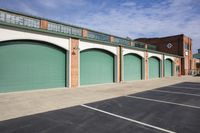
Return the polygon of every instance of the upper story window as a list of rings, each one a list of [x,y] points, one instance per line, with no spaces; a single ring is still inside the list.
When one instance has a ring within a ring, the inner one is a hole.
[[[188,44],[184,44],[184,48],[185,50],[189,50],[189,45]]]
[[[94,39],[102,41],[110,41],[110,36],[108,35],[95,32],[91,31],[88,31],[88,38]]]
[[[12,24],[20,25],[28,27],[36,28],[40,28],[40,20],[28,17],[18,15],[4,12],[2,11],[0,11],[0,21]]]

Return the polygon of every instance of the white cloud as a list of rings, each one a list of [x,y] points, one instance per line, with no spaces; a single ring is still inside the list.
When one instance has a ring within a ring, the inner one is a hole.
[[[200,46],[198,42],[200,42],[200,18],[199,14],[195,14],[193,9],[196,3],[191,0],[184,0],[186,1],[179,0],[173,1],[175,0],[168,0],[170,1],[165,1],[154,5],[149,7],[141,7],[134,3],[133,2],[129,3],[122,3],[120,7],[108,10],[108,13],[100,12],[82,17],[81,15],[76,17],[80,17],[75,20],[75,23],[80,24],[85,27],[85,26],[94,29],[112,34],[122,36],[124,37],[128,36],[133,38],[146,37],[151,37],[166,36],[178,34],[185,34],[193,39],[193,49],[196,53],[196,49]],[[130,4],[131,8],[127,8]]]

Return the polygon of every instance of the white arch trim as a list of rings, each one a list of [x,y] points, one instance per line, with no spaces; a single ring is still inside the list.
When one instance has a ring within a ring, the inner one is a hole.
[[[122,52],[123,50],[123,55],[129,54],[132,53],[140,56],[144,58],[144,52],[143,51],[139,51],[132,49],[123,48]]]
[[[4,41],[21,40],[25,40],[25,39],[29,40],[44,41],[50,43],[51,43],[60,47],[66,50],[69,50],[69,39],[65,38],[56,37],[50,36],[39,34],[29,32],[13,30],[8,29],[0,28],[0,32],[2,35],[0,37],[0,41]]]
[[[115,55],[117,55],[118,51],[117,47],[113,46],[103,45],[101,44],[88,42],[84,41],[80,41],[79,48],[80,51],[87,50],[85,49],[90,49],[94,48],[101,49],[108,51],[114,54]]]
[[[175,57],[169,56],[167,56],[165,55],[164,59],[170,59],[174,62],[175,61]]]
[[[159,58],[161,60],[163,60],[163,55],[162,54],[152,53],[148,53],[148,58],[153,57],[153,56]]]

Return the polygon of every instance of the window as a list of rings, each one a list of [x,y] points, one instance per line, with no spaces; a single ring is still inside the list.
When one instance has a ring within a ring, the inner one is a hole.
[[[188,44],[184,44],[184,48],[187,50],[189,50],[189,45]]]

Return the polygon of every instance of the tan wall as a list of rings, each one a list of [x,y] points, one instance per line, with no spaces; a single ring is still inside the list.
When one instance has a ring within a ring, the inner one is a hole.
[[[71,52],[71,87],[78,87],[79,83],[79,50],[78,52],[79,40],[77,39],[71,39],[71,50],[70,48]]]

